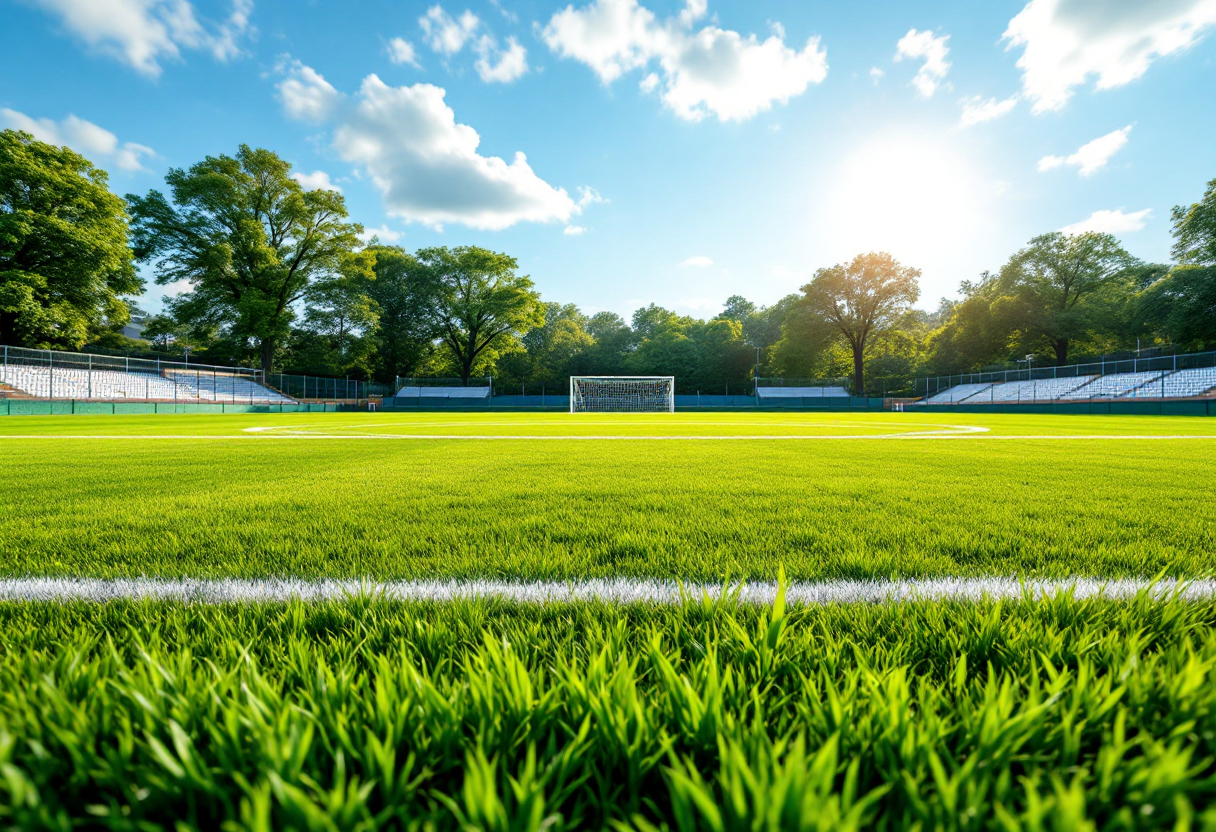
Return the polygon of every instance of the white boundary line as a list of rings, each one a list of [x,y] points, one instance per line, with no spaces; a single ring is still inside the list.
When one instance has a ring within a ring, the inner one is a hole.
[[[462,599],[491,598],[524,603],[559,603],[597,601],[614,604],[678,604],[684,596],[698,601],[704,594],[716,599],[723,595],[724,585],[692,583],[682,587],[674,581],[620,578],[565,583],[556,581],[432,580],[379,582],[356,579],[173,579],[139,578],[100,579],[27,577],[0,579],[0,602],[102,602],[123,599],[210,603],[280,602],[296,599],[313,602],[342,599],[353,596],[381,595],[387,599],[442,602]],[[1021,581],[1013,577],[983,577],[864,581],[793,582],[787,587],[787,600],[794,604],[859,603],[887,603],[924,600],[975,602],[986,599],[1046,599],[1066,592],[1078,598],[1130,599],[1142,593],[1155,600],[1174,597],[1195,601],[1216,601],[1216,579],[1201,579],[1188,582],[1081,578]],[[755,582],[724,589],[738,592],[741,603],[772,604],[777,588],[773,582]]]
[[[824,435],[772,434],[706,435],[555,435],[495,434],[354,434],[276,433],[213,435],[164,434],[160,435],[127,434],[34,434],[0,435],[0,441],[17,440],[109,440],[153,441],[172,440],[334,441],[419,440],[465,441],[793,441],[888,440],[907,441],[930,440],[969,441],[1000,440],[1037,441],[1136,440],[1216,440],[1216,435],[1154,434],[1030,434],[995,435],[990,433],[917,432],[897,434]]]

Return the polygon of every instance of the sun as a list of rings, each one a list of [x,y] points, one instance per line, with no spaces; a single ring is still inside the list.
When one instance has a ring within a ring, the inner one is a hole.
[[[993,206],[998,190],[968,157],[967,152],[949,142],[949,138],[896,136],[872,140],[851,150],[821,190],[814,217],[816,235],[833,259],[842,260],[867,251],[886,251],[908,265],[932,269],[955,258],[949,255],[973,247],[995,220]]]

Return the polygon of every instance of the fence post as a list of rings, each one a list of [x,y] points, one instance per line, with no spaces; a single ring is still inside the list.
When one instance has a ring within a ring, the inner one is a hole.
[[[93,398],[92,381],[91,354],[87,359],[87,376],[88,380],[87,385],[87,395],[90,400]]]
[[[49,397],[53,399],[55,391],[53,365],[53,352],[48,349],[48,364],[49,372],[50,390]]]

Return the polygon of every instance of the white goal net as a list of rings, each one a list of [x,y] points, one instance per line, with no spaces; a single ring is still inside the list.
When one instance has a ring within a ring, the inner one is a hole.
[[[674,412],[674,377],[644,377],[610,376],[586,377],[575,376],[570,378],[570,412]]]

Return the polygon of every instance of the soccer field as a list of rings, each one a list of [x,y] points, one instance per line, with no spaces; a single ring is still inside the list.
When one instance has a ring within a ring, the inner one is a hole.
[[[107,828],[254,829],[774,829],[1216,829],[1216,500],[1216,419],[958,414],[690,414],[631,416],[484,413],[345,414],[130,417],[8,417],[0,425],[0,801],[0,825],[31,829],[93,824]],[[1082,597],[1115,578],[1131,589],[1111,597]]]
[[[1197,418],[885,414],[730,414],[612,415],[432,413],[10,418],[0,425],[0,462],[9,486],[0,493],[0,569],[5,576],[169,577],[576,580],[629,577],[706,582],[775,578],[781,565],[793,580],[1006,576],[1058,578],[1194,578],[1212,575],[1216,544],[1216,501],[1212,501],[1216,421]]]

